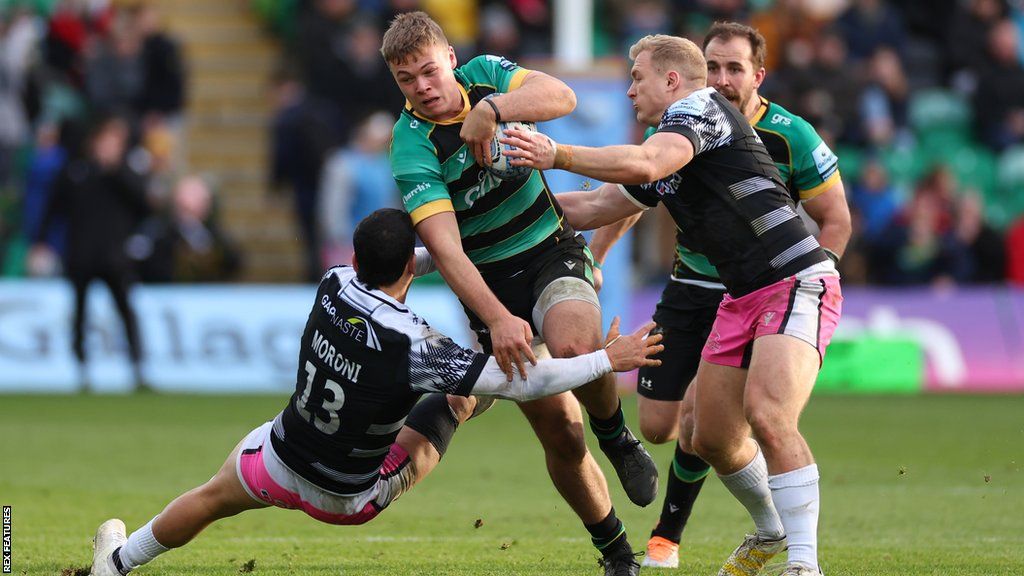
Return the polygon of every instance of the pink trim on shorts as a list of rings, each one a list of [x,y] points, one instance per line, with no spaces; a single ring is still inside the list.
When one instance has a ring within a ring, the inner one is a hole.
[[[749,366],[753,343],[756,338],[772,334],[787,334],[803,340],[818,350],[820,360],[824,359],[825,354],[841,315],[842,296],[839,276],[828,275],[809,279],[801,279],[795,276],[787,278],[739,298],[726,295],[720,305],[709,337],[702,352],[703,359],[714,364],[744,368]]]
[[[271,505],[287,509],[300,509],[313,518],[325,523],[337,525],[354,525],[363,524],[375,518],[384,508],[371,499],[360,512],[353,514],[340,514],[324,511],[303,500],[300,495],[281,486],[269,475],[264,464],[263,445],[257,449],[245,450],[239,455],[239,469],[248,491],[258,499]],[[380,470],[381,482],[400,470],[409,457],[405,449],[396,443],[392,445]]]

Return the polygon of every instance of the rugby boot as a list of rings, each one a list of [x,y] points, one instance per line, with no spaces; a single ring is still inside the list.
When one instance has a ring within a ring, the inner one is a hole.
[[[679,544],[659,536],[652,536],[647,545],[647,551],[642,563],[642,567],[663,568],[677,568],[679,564],[679,558],[678,554]]]
[[[785,569],[779,576],[824,576],[820,570],[821,569],[810,568],[802,564],[792,564]]]
[[[656,499],[658,492],[658,469],[652,458],[641,442],[634,436],[628,428],[624,428],[622,434],[616,439],[607,441],[599,440],[599,445],[611,463],[629,499],[635,504],[642,507],[649,505]]]
[[[776,540],[764,540],[755,535],[747,535],[744,540],[732,553],[718,573],[718,576],[757,576],[772,557],[786,549],[786,537]]]
[[[120,572],[115,565],[111,554],[127,541],[125,524],[119,519],[110,519],[100,525],[93,540],[94,556],[90,576],[121,576]]]
[[[638,576],[640,569],[640,565],[636,560],[637,554],[628,553],[619,554],[599,560],[599,564],[604,568],[604,576]]]

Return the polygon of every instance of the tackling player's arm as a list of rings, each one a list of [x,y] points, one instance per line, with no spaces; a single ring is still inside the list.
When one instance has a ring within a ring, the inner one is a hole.
[[[515,150],[506,150],[505,155],[513,159],[510,164],[541,169],[557,168],[604,181],[625,184],[646,184],[662,179],[682,168],[692,160],[695,154],[694,147],[690,139],[680,134],[671,132],[657,132],[640,145],[615,145],[596,148],[555,143],[552,139],[541,133],[509,129],[501,142],[515,146]]]
[[[489,102],[481,101],[477,103],[467,116],[460,132],[460,136],[466,143],[478,163],[490,163],[490,156],[488,149],[489,143],[496,131],[499,114],[501,122],[513,121],[536,122],[547,121],[570,114],[576,106],[576,95],[564,82],[542,72],[522,69],[524,76],[518,87],[507,92],[491,96]]]
[[[852,224],[843,184],[841,178],[836,178],[834,182],[825,190],[812,198],[803,201],[802,206],[810,217],[815,221],[819,228],[818,242],[826,252],[831,251],[835,256],[835,261],[842,256],[852,233]]]
[[[417,347],[413,354],[422,358],[410,363],[415,369],[410,379],[419,392],[440,392],[462,396],[493,396],[517,402],[524,402],[552,396],[583,385],[610,372],[626,372],[645,366],[660,366],[660,361],[649,358],[663,351],[662,335],[649,333],[655,327],[651,321],[630,335],[618,335],[618,317],[612,321],[602,350],[571,358],[544,359],[522,377],[507,379],[494,358],[481,355],[460,346],[448,338],[438,335],[433,336],[433,341]],[[431,370],[432,361],[425,358],[436,356],[447,360],[440,373]]]
[[[619,185],[606,183],[602,185],[593,191],[578,191],[559,194],[557,198],[566,218],[572,227],[577,230],[593,230],[617,222],[622,219],[631,217],[650,207],[638,202],[622,190]]]
[[[526,321],[511,314],[487,286],[482,277],[463,249],[455,213],[451,211],[442,211],[427,217],[416,225],[416,231],[431,254],[434,264],[455,294],[487,325],[490,331],[495,359],[508,380],[513,380],[513,362],[521,375],[525,373],[524,355],[533,365],[537,362],[530,345],[533,336],[531,328]]]

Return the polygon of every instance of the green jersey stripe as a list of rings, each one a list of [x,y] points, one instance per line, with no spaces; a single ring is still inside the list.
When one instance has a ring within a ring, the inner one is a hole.
[[[461,233],[463,238],[490,231],[508,222],[507,213],[520,213],[532,206],[542,194],[542,189],[528,185],[530,180],[525,180],[522,186],[510,195],[504,198],[497,194],[485,196],[479,201],[465,210],[460,211],[457,216]],[[477,208],[482,202],[490,197],[501,199],[497,205],[485,211]]]
[[[462,242],[464,249],[468,251],[478,249],[490,245],[495,245],[516,234],[528,227],[547,211],[554,213],[552,206],[544,195],[538,195],[526,209],[519,212],[513,218],[493,229],[470,236],[466,235],[462,236]]]
[[[519,233],[497,244],[476,250],[467,250],[467,254],[473,262],[482,264],[502,260],[518,254],[540,243],[561,229],[560,218],[552,211],[546,211],[535,221]]]

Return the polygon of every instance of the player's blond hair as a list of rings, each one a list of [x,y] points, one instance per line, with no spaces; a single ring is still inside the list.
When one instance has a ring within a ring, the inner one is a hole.
[[[382,46],[380,51],[386,62],[390,64],[401,64],[431,46],[448,47],[449,43],[441,27],[424,12],[420,11],[399,14],[394,18],[383,37]]]
[[[639,54],[646,51],[650,53],[651,64],[660,71],[671,69],[679,72],[684,79],[705,84],[707,77],[707,65],[701,49],[693,42],[684,38],[667,35],[658,34],[643,37],[632,46],[629,51],[629,58],[635,61]]]

